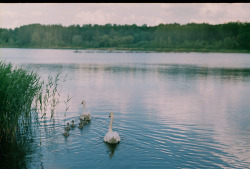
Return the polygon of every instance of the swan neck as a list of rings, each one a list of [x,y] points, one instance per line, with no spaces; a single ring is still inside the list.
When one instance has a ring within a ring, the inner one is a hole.
[[[108,132],[112,132],[112,126],[114,117],[112,116],[111,115],[111,119]]]
[[[85,110],[85,102],[83,102],[83,110]]]

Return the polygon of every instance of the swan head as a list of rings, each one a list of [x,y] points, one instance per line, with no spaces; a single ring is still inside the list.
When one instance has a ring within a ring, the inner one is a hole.
[[[113,118],[114,117],[114,113],[112,111],[109,116],[109,118]]]
[[[85,104],[85,100],[82,100],[81,104]]]

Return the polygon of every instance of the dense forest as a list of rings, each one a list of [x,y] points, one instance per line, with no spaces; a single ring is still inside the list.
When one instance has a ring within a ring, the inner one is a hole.
[[[183,25],[177,23],[169,24],[160,24],[156,26],[148,26],[145,24],[141,26],[134,25],[119,25],[115,24],[97,25],[93,25],[89,24],[80,26],[81,25],[72,25],[67,27],[60,25],[47,25],[35,24],[25,25],[14,29],[8,29],[0,28],[0,47],[38,48],[68,48],[81,49],[98,48],[121,49],[132,49],[149,50],[162,51],[201,50],[208,51],[225,50],[250,51],[250,23],[236,22],[231,22],[222,24],[212,25],[205,23],[199,24],[195,23],[191,23]]]

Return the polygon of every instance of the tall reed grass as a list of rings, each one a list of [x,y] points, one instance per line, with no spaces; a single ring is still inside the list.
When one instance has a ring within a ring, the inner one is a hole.
[[[12,63],[6,63],[0,60],[0,142],[3,137],[8,138],[14,138],[16,131],[20,130],[24,126],[28,125],[30,122],[32,103],[35,97],[40,93],[42,86],[41,81],[40,83],[40,78],[37,74],[32,71],[25,70],[17,68],[13,68]]]
[[[60,76],[60,72],[54,77],[49,75],[46,82],[40,78],[38,74],[32,71],[24,69],[16,68],[18,67],[13,68],[12,64],[0,61],[0,144],[3,139],[15,139],[17,132],[20,136],[20,132],[25,132],[24,128],[30,125],[32,121],[32,117],[35,114],[41,113],[41,118],[45,117],[47,112],[50,111],[50,117],[53,118],[56,108],[59,104],[60,91],[59,87],[61,83],[59,76]],[[63,102],[67,105],[69,100],[69,95],[66,101]],[[66,77],[62,79],[62,83],[66,82]]]
[[[59,99],[63,84],[66,80],[67,74],[62,80],[59,72],[54,76],[48,76],[48,79],[43,79],[36,73],[30,70],[13,67],[12,63],[7,63],[3,61],[0,61],[0,166],[4,168],[27,168],[29,159],[25,158],[36,149],[33,144],[31,144],[33,136],[32,125],[33,120],[35,119],[39,126],[39,118],[44,118],[49,111],[51,120],[54,116],[55,111],[60,102]],[[71,99],[68,94],[67,100],[63,102],[66,106],[65,115],[69,108],[68,103]]]

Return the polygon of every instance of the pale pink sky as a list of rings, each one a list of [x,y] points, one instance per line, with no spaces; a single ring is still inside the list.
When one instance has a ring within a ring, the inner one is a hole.
[[[33,23],[48,24],[62,24],[63,26],[67,26],[75,24],[83,25],[84,24],[98,24],[102,25],[107,23],[116,24],[135,24],[139,25],[146,24],[149,26],[154,26],[163,23],[177,23],[184,24],[192,22],[199,23],[203,23],[218,24],[233,21],[250,22],[250,3],[0,3],[0,28],[13,28]]]

